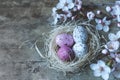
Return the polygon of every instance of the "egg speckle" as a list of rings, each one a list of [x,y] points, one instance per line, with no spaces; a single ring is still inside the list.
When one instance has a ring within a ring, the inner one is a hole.
[[[65,45],[70,47],[74,44],[74,40],[72,36],[72,35],[65,33],[63,33],[56,36],[56,44],[61,47],[61,46],[65,46]]]
[[[85,56],[83,55],[87,54],[88,50],[88,46],[85,44],[80,43],[76,43],[73,47],[73,50],[76,56],[78,57]]]
[[[57,54],[60,60],[65,61],[70,61],[74,59],[75,57],[75,55],[73,51],[70,47],[64,46],[63,46],[60,48],[59,49],[57,52]]]
[[[85,43],[87,42],[88,36],[87,30],[82,26],[79,26],[75,27],[75,28],[73,32],[73,38],[76,43],[78,42]]]

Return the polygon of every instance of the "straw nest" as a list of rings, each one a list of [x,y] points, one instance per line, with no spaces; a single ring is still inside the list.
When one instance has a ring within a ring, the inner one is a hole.
[[[99,36],[98,35],[97,31],[89,24],[82,24],[82,23],[77,25],[75,24],[71,24],[61,25],[61,26],[56,28],[51,31],[46,39],[45,44],[46,44],[45,49],[46,54],[45,54],[44,58],[47,59],[51,66],[50,67],[57,70],[57,71],[70,72],[77,72],[83,69],[84,69],[85,66],[89,64],[90,64],[90,63],[96,56],[100,48]],[[55,41],[55,39],[58,34],[65,33],[72,34],[75,27],[79,25],[84,26],[88,32],[89,37],[88,38],[87,44],[89,48],[88,51],[87,55],[86,53],[82,58],[75,58],[73,61],[69,62],[64,62],[59,59],[57,55],[58,46],[57,45]]]

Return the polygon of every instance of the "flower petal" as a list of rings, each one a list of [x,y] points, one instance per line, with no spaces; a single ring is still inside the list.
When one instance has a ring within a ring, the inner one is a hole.
[[[67,19],[67,16],[63,14],[60,14],[60,16],[63,20],[64,23]]]
[[[59,2],[56,7],[57,9],[61,9],[65,6],[63,4]]]
[[[100,67],[96,64],[91,64],[90,67],[92,70],[95,70],[99,68]]]
[[[89,12],[87,12],[87,16],[89,20],[92,20],[94,18],[95,14],[91,11]]]
[[[120,22],[120,15],[117,15],[117,21]],[[120,11],[119,10],[119,12],[120,12]]]
[[[60,17],[60,15],[58,14],[54,14],[56,15],[53,15],[54,20],[53,23],[54,25],[57,24],[58,20]]]
[[[74,6],[73,11],[77,11],[77,7],[75,7]]]
[[[120,63],[120,58],[116,57],[115,60],[116,62]]]
[[[99,19],[95,19],[96,24],[97,23],[100,23],[102,21]]]
[[[97,63],[99,64],[97,65],[104,67],[105,66],[105,62],[101,60],[100,59]]]
[[[79,6],[78,4],[77,9],[80,10],[82,6],[80,4]]]
[[[120,45],[119,41],[115,41],[114,43],[115,47],[115,51],[116,50],[118,49]]]
[[[104,32],[108,32],[109,30],[109,26],[104,26],[103,29]]]
[[[53,13],[56,13],[57,8],[53,7],[52,10]]]
[[[111,11],[111,7],[109,6],[107,6],[106,9],[107,12],[110,12]]]
[[[114,58],[116,57],[114,53],[110,53],[110,55],[113,59]]]
[[[102,52],[102,54],[107,54],[108,52],[108,50],[107,49],[103,49]]]
[[[67,3],[73,3],[73,0],[66,0]]]
[[[100,24],[97,24],[96,27],[97,30],[102,30],[103,28],[104,27]]]
[[[120,22],[119,23],[118,21],[117,26],[120,27]]]
[[[118,51],[118,49],[120,45],[119,41],[110,41],[107,43],[107,47],[110,52],[115,52],[117,49]]]
[[[118,31],[116,35],[118,39],[119,37],[120,39],[120,31]]]
[[[111,21],[106,21],[105,23],[106,25],[110,25],[111,23]]]
[[[104,71],[101,75],[104,80],[108,80],[109,78],[109,74],[105,72]]]
[[[120,1],[115,1],[115,4],[118,5],[120,4]]]
[[[66,16],[70,18],[72,15],[71,11],[70,13],[69,11],[68,14]]]
[[[108,46],[106,45],[103,46],[107,49],[108,49]]]
[[[67,1],[65,0],[59,0],[59,3],[65,3]]]
[[[53,22],[54,25],[57,24],[58,20],[56,17]]]
[[[110,33],[109,32],[108,37],[111,41],[116,40],[116,35],[112,33]]]
[[[72,9],[74,6],[73,2],[72,4],[71,2],[68,6],[69,9]]]
[[[99,70],[95,70],[94,73],[95,78],[96,77],[100,77],[101,76],[101,72]]]
[[[64,11],[68,11],[69,10],[67,6],[63,6],[65,7],[61,9]]]
[[[105,22],[106,22],[106,18],[108,17],[104,17],[102,21]]]
[[[111,71],[110,67],[106,65],[104,68],[105,70],[105,72],[110,73]]]

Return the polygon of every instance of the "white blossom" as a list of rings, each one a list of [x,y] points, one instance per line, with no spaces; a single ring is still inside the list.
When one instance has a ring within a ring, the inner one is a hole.
[[[102,52],[102,54],[107,54],[108,52],[108,50],[107,49],[103,49]]]
[[[110,41],[106,43],[108,44],[104,45],[105,49],[102,50],[102,53],[105,54],[110,53],[110,55],[113,53],[117,52],[120,46],[120,42],[117,40],[120,39],[120,32],[119,30],[116,34],[112,33],[110,33],[109,32],[108,37]],[[111,55],[111,57],[112,57],[112,56]]]
[[[118,21],[117,26],[120,27],[120,22],[119,23]]]
[[[67,20],[67,16],[63,14],[58,14],[56,13],[53,17],[54,20],[53,23],[55,26],[58,22],[59,21],[65,22]]]
[[[57,12],[57,8],[54,7],[52,10],[52,15],[54,20],[53,23],[54,25],[57,24],[58,21],[60,21],[64,22],[68,19],[66,18],[70,18],[72,15],[73,14],[69,11],[65,11],[61,14],[58,14]]]
[[[97,14],[100,14],[102,12],[99,10],[97,10]]]
[[[80,10],[82,6],[82,1],[80,0],[75,0],[74,4],[76,9],[76,10]]]
[[[116,52],[118,49],[120,45],[119,41],[109,41],[105,46],[106,49],[110,52]]]
[[[120,42],[117,40],[120,39],[120,32],[119,30],[116,34],[112,33],[110,33],[109,32],[108,37],[110,41],[105,45],[105,48],[109,50],[111,52],[116,52],[120,46]]]
[[[116,34],[112,33],[109,33],[108,36],[109,40],[114,41],[119,39],[120,37],[120,32],[119,30]]]
[[[87,18],[90,20],[94,19],[95,15],[92,11],[91,11],[87,13]]]
[[[68,18],[72,17],[72,13],[69,11],[64,11],[64,15]]]
[[[120,63],[120,54],[115,54],[115,58],[116,62]]]
[[[109,26],[111,23],[110,19],[108,22],[106,19],[106,18],[105,16],[102,20],[100,19],[95,19],[96,23],[97,23],[96,28],[98,30],[103,30],[104,32],[108,32],[109,30]]]
[[[106,9],[107,12],[110,12],[111,15],[116,18],[117,21],[120,22],[120,1],[116,1],[114,6],[113,7],[107,6]]]
[[[52,10],[52,15],[54,20],[53,23],[54,25],[57,24],[58,20],[60,17],[60,15],[56,12],[57,10],[58,9],[54,7]]]
[[[55,15],[57,16],[52,19],[54,19],[53,23],[54,25],[57,24],[58,20],[60,17],[60,15],[58,14]]]
[[[120,5],[120,1],[115,1],[116,6],[117,5]]]
[[[120,6],[118,5],[115,6],[116,8],[115,12],[117,17],[117,21],[120,22]]]
[[[91,64],[90,67],[94,72],[94,76],[96,77],[100,77],[101,76],[104,80],[108,80],[109,76],[109,75],[111,71],[110,67],[106,65],[104,61],[100,60],[96,63],[98,64]]]
[[[108,7],[107,5],[106,10],[108,12],[112,11],[112,9],[109,5]]]
[[[119,63],[120,63],[120,53],[110,53],[110,56],[115,59],[116,62]]]
[[[57,12],[57,8],[55,7],[52,8],[52,13],[53,15],[57,13],[56,10]]]
[[[59,2],[56,7],[58,8],[56,9],[62,9],[62,11],[68,11],[68,10],[73,8],[74,6],[74,4],[72,0],[59,0]]]

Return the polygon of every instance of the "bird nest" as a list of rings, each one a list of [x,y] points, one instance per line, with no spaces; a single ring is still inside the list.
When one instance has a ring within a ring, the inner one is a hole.
[[[89,24],[79,23],[78,25],[74,24],[72,24],[60,25],[60,26],[53,29],[47,36],[45,40],[46,40],[45,43],[45,48],[44,46],[45,53],[44,58],[50,63],[50,67],[58,71],[69,72],[77,72],[83,69],[84,69],[85,66],[89,64],[90,64],[90,63],[98,54],[98,52],[100,48],[99,34],[97,33],[96,28],[95,30],[91,24]],[[85,55],[80,58],[73,58],[75,59],[69,62],[64,62],[59,59],[57,55],[58,46],[57,45],[55,41],[55,39],[58,34],[65,33],[72,34],[74,29],[77,26],[84,26],[86,29],[88,33],[88,39],[87,41],[88,51]],[[42,54],[39,55],[43,56]]]

